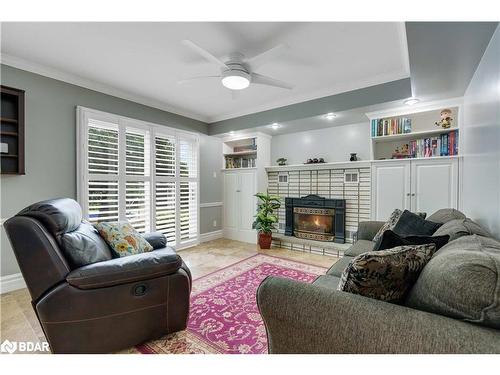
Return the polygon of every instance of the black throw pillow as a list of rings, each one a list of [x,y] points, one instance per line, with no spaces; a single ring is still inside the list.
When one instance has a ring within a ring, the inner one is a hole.
[[[442,224],[426,220],[417,214],[411,212],[407,210],[405,210],[400,217],[397,223],[392,229],[396,233],[401,236],[431,236]]]
[[[436,245],[436,251],[443,246],[448,242],[450,237],[449,235],[435,236],[401,236],[391,230],[386,230],[381,237],[376,243],[373,250],[376,251],[389,249],[400,246],[413,245],[419,245],[428,244],[432,243]]]

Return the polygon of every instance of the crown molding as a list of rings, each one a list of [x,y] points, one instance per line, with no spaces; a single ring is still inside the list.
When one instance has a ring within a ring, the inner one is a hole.
[[[67,83],[109,95],[172,113],[178,115],[207,123],[210,118],[172,106],[157,100],[128,92],[109,85],[90,80],[77,75],[23,59],[9,54],[0,53],[0,63],[6,65]]]

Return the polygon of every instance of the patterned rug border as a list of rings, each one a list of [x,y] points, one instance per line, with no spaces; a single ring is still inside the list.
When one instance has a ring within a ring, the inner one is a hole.
[[[248,257],[214,271],[211,272],[205,275],[197,277],[198,278],[193,279],[193,282],[198,281],[206,277],[207,277],[224,270],[251,259],[258,256],[265,256],[282,260],[289,261],[310,266],[315,267],[326,270],[330,269],[329,268],[293,259],[281,257],[273,255],[265,254],[261,253],[257,253]],[[337,262],[341,257],[331,257],[333,258],[337,258]]]

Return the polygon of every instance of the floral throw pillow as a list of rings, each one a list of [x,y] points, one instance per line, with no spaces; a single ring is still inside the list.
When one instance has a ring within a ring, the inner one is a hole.
[[[140,253],[152,251],[153,247],[127,222],[102,222],[95,224],[95,227],[103,238],[119,257],[123,257]]]
[[[389,302],[401,302],[412,288],[418,278],[419,274],[431,258],[436,249],[436,245],[432,243],[430,244],[401,246],[386,250],[367,252],[355,257],[346,268],[341,276],[341,280],[338,286],[338,290],[360,295]]]
[[[387,230],[392,230],[396,225],[400,218],[403,213],[403,211],[399,209],[395,209],[391,215],[390,216],[387,222],[382,226],[374,237],[372,241],[376,242],[382,237],[383,233]]]

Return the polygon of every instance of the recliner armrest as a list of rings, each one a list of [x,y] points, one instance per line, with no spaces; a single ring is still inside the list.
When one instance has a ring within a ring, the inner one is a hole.
[[[146,233],[142,235],[145,240],[156,250],[157,249],[165,248],[167,245],[167,241],[166,237],[163,233],[159,232],[149,232],[151,233]]]
[[[160,250],[123,257],[95,263],[74,270],[66,276],[66,282],[80,289],[93,289],[150,279],[174,273],[180,268],[183,263],[181,258],[170,248],[165,248]]]

